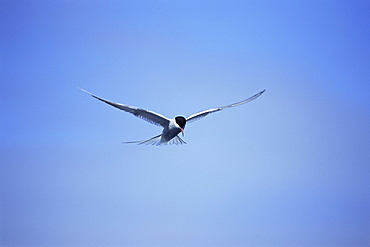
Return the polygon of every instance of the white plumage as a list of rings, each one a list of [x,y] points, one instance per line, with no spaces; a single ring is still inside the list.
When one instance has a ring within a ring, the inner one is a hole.
[[[251,101],[255,99],[261,95],[265,90],[262,91],[242,101],[232,104],[220,107],[218,107],[198,112],[187,117],[178,116],[172,119],[167,118],[160,114],[147,110],[136,107],[126,105],[109,101],[94,95],[90,93],[85,90],[81,89],[84,92],[99,100],[119,109],[128,112],[153,124],[163,127],[162,134],[158,135],[147,140],[142,141],[124,142],[125,143],[133,143],[151,145],[158,145],[185,144],[187,143],[178,136],[180,132],[184,133],[185,124],[198,120],[208,115],[208,114],[232,107],[241,105]]]

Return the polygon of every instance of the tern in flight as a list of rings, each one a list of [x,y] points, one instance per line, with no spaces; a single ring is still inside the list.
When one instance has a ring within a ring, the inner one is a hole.
[[[170,119],[160,114],[151,111],[136,107],[126,105],[109,101],[92,94],[86,90],[80,89],[84,92],[99,100],[119,109],[130,113],[149,122],[158,126],[163,127],[162,133],[147,140],[140,141],[126,142],[123,143],[133,143],[151,145],[157,145],[186,144],[186,142],[177,135],[181,132],[184,136],[184,129],[186,124],[200,119],[208,115],[208,114],[232,107],[238,106],[249,102],[255,99],[261,95],[265,90],[262,91],[242,101],[232,104],[220,107],[213,108],[206,110],[198,112],[187,117],[180,116]]]

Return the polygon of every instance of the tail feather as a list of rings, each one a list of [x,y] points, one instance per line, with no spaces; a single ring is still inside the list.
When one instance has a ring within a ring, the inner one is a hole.
[[[121,143],[130,144],[136,143],[139,145],[145,144],[146,145],[154,145],[158,146],[167,145],[174,145],[172,144],[179,145],[185,144],[187,143],[178,136],[176,136],[167,142],[162,136],[161,134],[146,140],[140,141],[123,142]]]
[[[178,136],[175,136],[175,137],[171,139],[168,143],[170,145],[174,144],[176,145],[180,145],[185,144],[187,143]]]
[[[147,140],[141,141],[123,142],[122,143],[128,144],[132,143],[136,143],[139,145],[145,144],[146,145],[154,145],[158,146],[171,145],[176,144],[174,145],[179,145],[186,144],[186,142],[178,136],[176,136],[170,140],[168,141],[166,141],[163,137],[162,139],[162,135],[157,135]]]

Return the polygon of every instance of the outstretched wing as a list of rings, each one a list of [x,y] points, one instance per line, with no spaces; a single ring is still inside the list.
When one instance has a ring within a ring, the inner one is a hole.
[[[160,114],[147,110],[135,107],[109,101],[94,95],[85,90],[81,89],[84,92],[99,100],[104,102],[112,106],[124,111],[128,112],[153,124],[164,127],[168,126],[170,119],[167,118]]]
[[[262,91],[243,101],[228,105],[220,107],[214,108],[207,110],[202,111],[191,115],[186,118],[187,123],[188,122],[192,122],[200,119],[206,116],[211,113],[212,113],[228,108],[241,105],[251,101],[255,99],[265,92],[265,90]]]

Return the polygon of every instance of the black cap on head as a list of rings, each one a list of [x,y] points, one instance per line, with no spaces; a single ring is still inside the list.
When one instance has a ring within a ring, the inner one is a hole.
[[[178,125],[182,128],[184,128],[186,123],[186,119],[185,118],[181,116],[177,116],[176,118],[175,116],[175,120]]]

